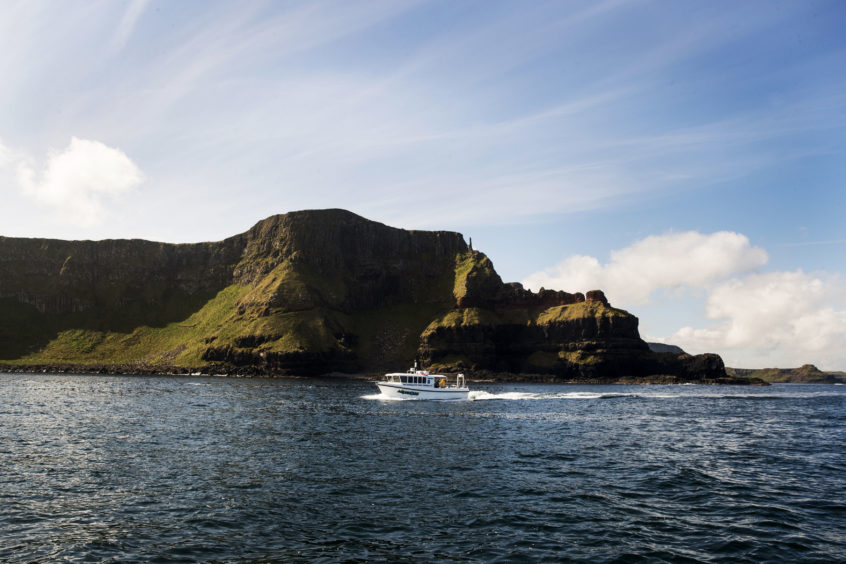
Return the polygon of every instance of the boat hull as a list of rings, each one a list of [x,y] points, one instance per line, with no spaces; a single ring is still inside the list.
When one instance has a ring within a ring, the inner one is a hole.
[[[416,400],[468,400],[469,388],[434,388],[428,387],[396,384],[388,382],[376,382],[382,396],[389,399]]]

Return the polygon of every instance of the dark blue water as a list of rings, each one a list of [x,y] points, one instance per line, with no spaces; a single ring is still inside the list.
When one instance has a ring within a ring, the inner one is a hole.
[[[846,560],[846,386],[781,385],[765,387],[475,385],[477,402],[386,402],[370,399],[376,390],[370,383],[311,380],[252,380],[26,375],[0,375],[0,560],[34,562],[201,561],[224,562],[306,561],[649,561],[826,562]]]

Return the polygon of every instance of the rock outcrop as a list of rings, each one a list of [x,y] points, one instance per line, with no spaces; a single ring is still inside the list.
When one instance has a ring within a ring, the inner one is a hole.
[[[145,373],[155,369],[253,374],[310,374],[402,368],[415,357],[434,369],[543,374],[558,380],[590,380],[666,374],[685,381],[711,381],[726,377],[720,357],[656,354],[639,338],[637,317],[611,306],[600,289],[581,294],[549,290],[532,292],[515,283],[503,283],[487,256],[468,247],[459,233],[402,230],[364,219],[343,209],[295,212],[267,218],[245,233],[219,242],[177,245],[136,240],[68,241],[0,237],[0,362],[9,367],[103,367]]]
[[[679,355],[682,354],[686,354],[684,350],[679,347],[675,345],[668,344],[662,343],[648,342],[647,344],[651,351],[658,353],[667,353]]]

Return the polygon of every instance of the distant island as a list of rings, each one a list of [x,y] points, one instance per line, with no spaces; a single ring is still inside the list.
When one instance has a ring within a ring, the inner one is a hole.
[[[815,365],[807,364],[798,368],[790,369],[769,368],[763,369],[751,369],[727,368],[727,373],[734,376],[760,379],[770,383],[795,383],[818,384],[846,384],[846,372],[828,372],[819,370]]]
[[[773,368],[757,369],[747,369],[726,367],[726,373],[732,377],[753,378],[769,383],[794,383],[817,384],[831,384],[846,383],[846,372],[828,372],[822,371],[812,364],[807,364],[798,368],[788,369]],[[684,350],[675,345],[661,343],[649,342],[648,347],[654,352],[663,353],[686,354]]]
[[[474,378],[596,383],[764,383],[756,376],[726,372],[722,359],[716,354],[691,355],[672,349],[654,351],[639,337],[637,317],[611,306],[601,290],[571,293],[543,289],[533,293],[517,283],[503,283],[487,256],[469,246],[459,232],[409,231],[371,221],[341,209],[300,211],[269,217],[245,233],[215,243],[169,244],[138,240],[72,241],[0,237],[0,370],[132,373],[189,373],[269,376],[372,373],[406,368],[415,358],[430,371],[467,372]]]

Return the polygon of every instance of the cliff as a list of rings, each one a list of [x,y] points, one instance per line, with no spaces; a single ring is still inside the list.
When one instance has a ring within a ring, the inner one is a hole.
[[[68,241],[0,237],[0,362],[9,369],[70,368],[128,372],[193,371],[256,374],[309,374],[402,369],[415,357],[435,369],[543,374],[558,380],[601,380],[662,374],[674,381],[718,381],[727,378],[720,358],[714,355],[654,354],[638,335],[636,317],[610,306],[601,291],[574,294],[547,290],[533,293],[516,284],[503,284],[486,255],[468,248],[460,233],[401,230],[372,222],[344,210],[298,211],[262,220],[247,232],[219,242],[177,245],[136,240]]]

